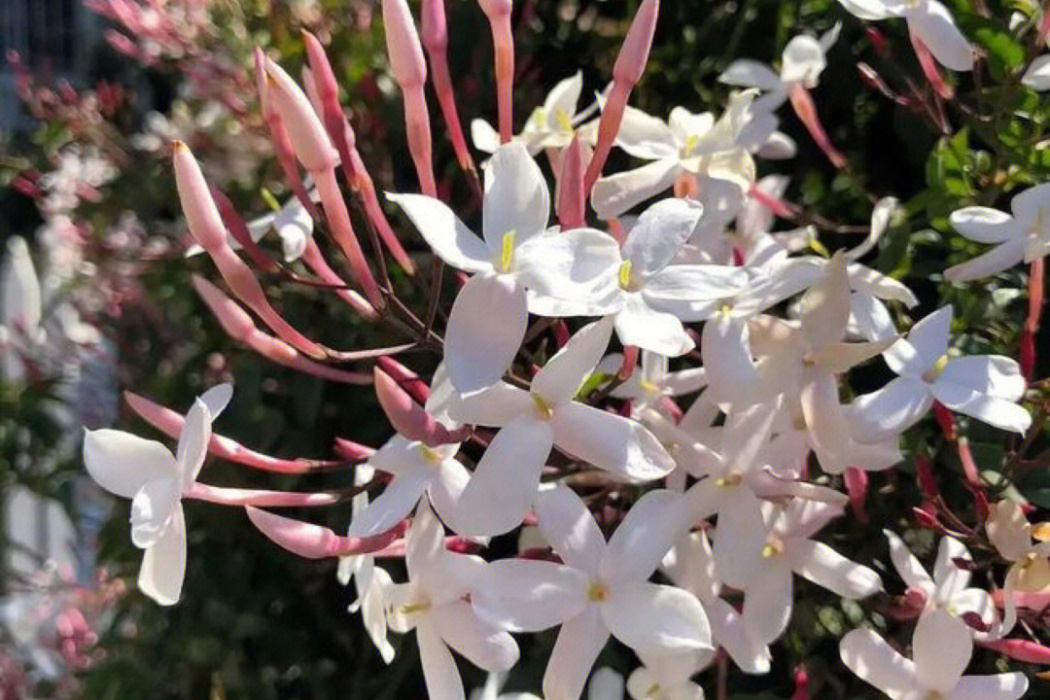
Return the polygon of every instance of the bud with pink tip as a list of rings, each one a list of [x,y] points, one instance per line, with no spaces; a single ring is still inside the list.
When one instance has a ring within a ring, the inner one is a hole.
[[[659,11],[659,0],[643,0],[628,31],[613,69],[613,83],[602,111],[595,148],[585,176],[585,192],[589,193],[601,173],[619,131],[625,109],[633,87],[641,77],[648,59]]]
[[[341,537],[328,528],[280,516],[249,506],[245,509],[249,518],[255,527],[274,543],[299,556],[310,559],[317,559],[371,553],[382,549],[403,535],[407,528],[407,520],[389,531],[373,537],[361,538]]]
[[[280,113],[296,153],[304,167],[311,173],[334,168],[338,161],[338,155],[308,97],[285,71],[272,60],[265,58],[265,67],[271,89],[270,98]]]
[[[444,0],[423,0],[421,8],[421,37],[430,62],[430,76],[446,125],[448,134],[461,168],[475,180],[478,176],[466,142],[455,101],[447,57],[447,48],[448,40]]]
[[[514,56],[513,33],[511,23],[512,0],[479,0],[479,4],[486,15],[490,23],[494,46],[495,73],[497,85],[499,130],[501,143],[507,143],[511,140],[513,132],[513,99]]]

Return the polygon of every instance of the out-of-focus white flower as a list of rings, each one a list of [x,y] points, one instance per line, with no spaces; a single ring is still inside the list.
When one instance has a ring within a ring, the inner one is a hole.
[[[954,71],[972,71],[975,58],[975,50],[958,28],[947,7],[937,0],[839,0],[840,4],[850,13],[863,20],[874,21],[897,17],[905,18],[910,33],[921,40],[940,64]]]
[[[107,429],[84,432],[84,462],[90,476],[105,490],[122,497],[132,499],[131,530],[133,544],[145,551],[138,581],[139,589],[161,605],[172,605],[179,601],[186,567],[186,534],[181,498],[194,484],[206,458],[213,420],[225,408],[232,394],[231,385],[218,385],[198,398],[187,415],[175,456],[159,442],[143,439],[122,431]]]
[[[963,208],[952,213],[950,220],[955,229],[966,238],[982,243],[995,244],[993,248],[974,259],[947,269],[944,276],[956,282],[976,279],[994,274],[1009,268],[1022,261],[1030,263],[1050,253],[1050,184],[1042,184],[1030,188],[1014,196],[1011,202],[1012,215],[995,209],[977,206]]]

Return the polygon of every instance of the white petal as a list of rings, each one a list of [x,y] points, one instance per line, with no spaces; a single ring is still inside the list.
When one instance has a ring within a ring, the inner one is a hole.
[[[979,206],[972,206],[954,211],[950,216],[950,223],[960,234],[971,240],[983,243],[994,244],[1001,243],[1024,234],[1011,215],[996,209]]]
[[[577,300],[606,297],[618,283],[617,275],[622,260],[618,243],[609,234],[595,229],[582,228],[557,233],[552,232],[537,236],[522,244],[515,252],[515,276],[528,288],[544,295],[566,300]]]
[[[558,82],[545,99],[544,108],[549,119],[555,116],[559,110],[570,120],[576,113],[577,106],[583,85],[582,71],[577,71],[575,74]]]
[[[385,532],[409,515],[418,502],[432,479],[432,474],[422,470],[411,470],[400,475],[384,489],[383,493],[367,506],[364,511],[354,517],[349,528],[349,534],[353,537],[367,537]]]
[[[556,410],[552,420],[555,444],[564,451],[623,480],[644,482],[664,477],[674,469],[674,460],[652,434],[638,422],[583,404],[572,402],[561,406]]]
[[[785,47],[782,56],[781,77],[784,82],[800,82],[806,87],[815,87],[820,73],[826,68],[826,59],[823,49],[816,38],[806,35],[799,35],[792,38]]]
[[[401,207],[436,254],[445,262],[454,268],[474,273],[492,270],[492,254],[488,246],[462,223],[454,213],[442,201],[424,195],[387,193],[387,198]]]
[[[760,500],[745,486],[723,487],[723,495],[719,502],[718,522],[713,545],[713,554],[718,574],[725,583],[738,589],[746,589],[755,582],[754,572],[762,561],[761,553],[767,537],[767,529],[762,517]]]
[[[1025,256],[1025,239],[1014,239],[998,245],[982,254],[970,260],[951,267],[944,271],[945,277],[951,281],[958,282],[973,280],[989,276],[1010,268],[1024,260]]]
[[[975,50],[958,28],[947,8],[937,0],[927,0],[908,10],[906,14],[909,30],[919,36],[939,63],[947,68],[956,71],[972,71],[975,55]]]
[[[181,498],[181,484],[178,480],[168,477],[147,483],[137,492],[132,501],[131,512],[131,539],[135,546],[144,549],[152,546],[162,537],[169,525]]]
[[[603,550],[605,546],[605,539],[583,501],[568,487],[560,485],[550,489],[542,490],[536,499],[535,509],[540,529],[545,539],[567,565],[591,575],[597,575]]]
[[[92,479],[104,489],[119,496],[131,499],[147,483],[166,478],[178,479],[175,458],[161,443],[144,439],[122,431],[102,429],[93,431],[86,429],[83,449],[85,466]]]
[[[745,406],[755,403],[760,393],[759,375],[750,353],[746,320],[723,314],[719,314],[705,323],[701,335],[701,351],[704,364],[708,372],[708,390],[715,401],[720,404],[737,404]]]
[[[519,525],[533,501],[539,487],[541,472],[552,447],[553,433],[547,424],[525,419],[512,422],[497,433],[483,455],[459,500],[455,530],[461,534],[475,536],[496,536],[507,532]]]
[[[934,582],[926,571],[900,538],[894,533],[888,530],[883,530],[889,542],[891,560],[901,577],[908,586],[922,591],[928,595],[934,589]]]
[[[509,634],[496,626],[479,618],[467,601],[459,600],[452,603],[431,608],[430,616],[434,625],[444,641],[452,648],[480,668],[489,671],[507,671],[516,663],[519,654],[517,646]]]
[[[573,568],[552,562],[536,560],[504,559],[487,565],[472,600],[475,609],[481,617],[502,628],[514,632],[536,632],[558,625],[580,614],[588,604],[587,596],[588,580],[585,574]]]
[[[652,309],[646,303],[642,293],[624,294],[624,305],[614,318],[615,327],[621,343],[625,346],[634,346],[669,357],[677,357],[691,351],[696,345],[686,332],[681,321],[673,315]]]
[[[428,619],[421,620],[416,629],[420,658],[426,684],[427,693],[430,700],[464,700],[465,696],[461,679],[453,657],[432,622]]]
[[[445,361],[452,384],[463,395],[488,388],[497,383],[511,365],[525,335],[528,316],[525,288],[503,275],[476,275],[465,284],[453,304],[445,336]]]
[[[229,383],[223,383],[212,387],[199,397],[199,400],[203,402],[207,407],[213,422],[224,411],[232,398],[233,390],[233,385]]]
[[[899,15],[899,11],[895,11],[889,3],[882,0],[839,0],[840,4],[849,12],[860,19],[873,21],[880,20]]]
[[[774,90],[780,86],[781,81],[780,76],[767,65],[751,59],[737,59],[731,63],[718,79],[721,83],[744,87],[755,87],[765,91]]]
[[[916,686],[914,664],[896,651],[881,637],[870,629],[856,629],[846,635],[840,644],[840,655],[844,664],[858,677],[883,692],[893,700],[902,700],[919,690]]]
[[[756,643],[769,644],[780,636],[786,627],[790,618],[792,609],[792,571],[782,557],[777,557],[775,561],[767,563],[746,589],[742,614],[747,634]]]
[[[690,650],[711,649],[712,645],[709,625],[699,600],[689,592],[670,586],[642,582],[618,584],[612,587],[609,600],[599,606],[608,629],[617,639],[638,652],[649,652],[657,655]]]
[[[616,139],[616,144],[630,154],[640,159],[653,160],[677,156],[678,148],[674,134],[666,123],[635,108],[626,106]]]
[[[609,219],[617,217],[636,205],[671,188],[681,169],[677,157],[667,157],[638,168],[599,179],[591,192],[591,204],[600,218]]]
[[[138,580],[138,586],[141,591],[160,605],[174,605],[180,598],[186,567],[186,539],[184,513],[180,502],[175,508],[167,528],[154,545],[145,550]]]
[[[843,597],[850,599],[862,599],[882,590],[881,580],[876,572],[869,568],[855,563],[824,544],[810,540],[804,540],[790,544],[790,555],[799,574],[811,581]]]
[[[482,524],[474,520],[475,514],[461,501],[464,491],[471,479],[471,473],[456,459],[446,459],[436,466],[436,474],[430,481],[427,488],[427,494],[434,511],[450,529],[463,534],[476,530]]]
[[[613,323],[611,317],[587,325],[576,332],[533,378],[531,388],[532,393],[540,396],[552,407],[567,402],[573,398],[581,385],[594,370],[607,348],[613,328]]]
[[[486,153],[493,153],[499,146],[500,142],[499,135],[489,123],[482,119],[473,119],[470,126],[471,134],[471,138],[475,148]]]
[[[704,601],[705,610],[711,627],[713,639],[717,644],[726,650],[730,657],[743,672],[750,674],[765,674],[769,672],[771,657],[770,649],[765,644],[752,640],[747,632],[743,618],[730,604],[719,598]]]
[[[1008,401],[1018,401],[1023,397],[1026,387],[1026,383],[1017,361],[1007,357],[996,355],[980,355],[953,358],[945,367],[938,379],[967,387],[983,394]]]
[[[961,678],[957,686],[947,694],[947,700],[1017,700],[1026,694],[1029,686],[1028,678],[1022,673],[1016,672],[983,676],[970,676]]]
[[[1029,68],[1025,73],[1022,79],[1022,83],[1033,90],[1040,91],[1050,90],[1050,54],[1046,54],[1038,57],[1033,60]]]
[[[642,291],[643,295],[653,304],[654,308],[681,315],[683,319],[694,320],[687,304],[674,302],[698,302],[730,297],[746,289],[748,282],[748,275],[739,268],[729,266],[697,264],[698,265],[670,265],[648,279]]]
[[[501,250],[504,234],[515,233],[515,243],[519,244],[546,230],[550,212],[550,201],[546,182],[536,163],[521,144],[512,142],[501,146],[494,154],[485,169],[485,192],[483,206],[483,235],[491,250]]]
[[[960,569],[955,560],[960,559],[972,562],[972,558],[968,550],[961,542],[950,536],[942,536],[933,570],[933,578],[945,592],[949,596],[965,589],[969,582],[971,571]]]
[[[534,409],[534,403],[529,392],[503,382],[499,382],[491,387],[451,402],[449,409],[452,418],[463,423],[499,427],[507,424],[523,415],[530,414]]]
[[[656,202],[643,212],[628,234],[622,250],[623,258],[632,262],[631,273],[644,281],[665,267],[675,258],[682,246],[692,235],[696,229],[704,210],[700,204],[694,201],[680,198],[670,198]]]
[[[1043,183],[1026,189],[1014,196],[1011,202],[1011,209],[1016,219],[1024,230],[1031,228],[1039,228],[1045,230],[1046,223],[1044,219],[1046,210],[1050,205],[1050,185]]]
[[[683,497],[679,494],[660,489],[649,492],[633,504],[608,542],[601,564],[600,575],[604,581],[642,581],[648,579],[673,544],[676,537],[685,532],[690,524]]]
[[[984,422],[1004,430],[1015,432],[1023,435],[1031,425],[1032,419],[1028,411],[1016,403],[983,394],[969,387],[945,381],[939,381],[932,386],[933,396],[943,404],[954,411],[975,417]]]
[[[0,325],[24,328],[30,336],[35,336],[42,314],[42,301],[40,285],[26,240],[19,236],[13,236],[7,240],[7,253],[0,268]]]
[[[581,614],[563,624],[551,654],[543,680],[543,697],[547,700],[579,700],[592,667],[600,652],[607,642],[609,634],[601,617],[596,609],[590,607]]]
[[[851,405],[853,415],[860,431],[871,431],[881,437],[890,434],[897,434],[919,421],[929,410],[932,404],[932,397],[921,382],[907,377],[898,377],[877,391],[857,397]],[[876,439],[876,435],[872,435],[863,439]]]
[[[587,700],[622,700],[624,696],[625,684],[623,676],[609,666],[604,666],[595,670],[588,685]]]
[[[201,399],[197,399],[187,414],[180,434],[176,457],[176,462],[182,478],[183,487],[187,488],[195,482],[204,463],[206,457],[211,434],[212,415],[208,407]]]
[[[937,610],[921,617],[916,626],[913,641],[913,657],[917,679],[924,688],[947,694],[958,682],[970,660],[973,648],[972,638],[965,623],[942,610]]]

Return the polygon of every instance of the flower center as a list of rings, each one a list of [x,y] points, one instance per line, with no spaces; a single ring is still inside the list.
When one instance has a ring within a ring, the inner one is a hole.
[[[444,461],[444,457],[437,451],[423,444],[419,444],[418,449],[421,456],[429,463],[435,466],[442,464]]]
[[[628,259],[623,261],[619,267],[618,278],[620,287],[626,291],[637,291],[639,286],[638,282],[633,274],[633,265],[632,261]]]
[[[503,234],[501,241],[501,245],[499,265],[500,271],[505,273],[510,271],[513,261],[516,231],[512,230]]]
[[[564,109],[556,109],[554,115],[554,120],[559,129],[563,132],[572,134],[573,130],[572,120],[570,116]]]
[[[771,536],[763,547],[761,554],[763,558],[771,558],[782,553],[784,549],[783,543],[777,538]]]
[[[607,601],[610,596],[610,592],[607,586],[606,586],[600,582],[593,582],[588,589],[587,596],[590,601],[599,603]]]
[[[543,397],[538,394],[532,393],[531,397],[533,401],[536,412],[541,420],[550,420],[553,416],[553,408]]]
[[[739,486],[742,482],[743,477],[741,473],[737,472],[733,472],[716,480],[715,485],[722,487],[734,487]]]
[[[921,376],[924,381],[931,384],[937,380],[941,375],[949,362],[949,356],[946,354],[942,354],[934,363],[931,367],[924,371]]]
[[[685,158],[692,155],[699,145],[700,139],[698,135],[693,134],[687,137],[681,151],[681,157]]]

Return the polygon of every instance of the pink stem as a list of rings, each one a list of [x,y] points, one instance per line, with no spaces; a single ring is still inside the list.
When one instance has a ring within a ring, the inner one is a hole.
[[[922,70],[935,93],[944,100],[951,100],[954,96],[954,89],[944,78],[936,61],[923,41],[913,32],[909,32],[911,41]]]
[[[337,462],[314,461],[301,459],[290,460],[277,458],[250,450],[232,439],[213,433],[208,446],[210,453],[223,459],[265,471],[289,474],[306,474],[321,468],[336,466]],[[133,412],[154,427],[174,439],[178,439],[182,431],[184,417],[176,412],[130,392],[124,392],[125,399]]]
[[[619,130],[625,108],[633,88],[641,77],[648,59],[659,11],[659,0],[643,0],[627,33],[613,68],[613,83],[600,119],[597,143],[586,172],[584,184],[585,192],[589,195],[605,164]]]
[[[513,91],[514,69],[514,43],[509,2],[505,6],[501,3],[492,3],[499,6],[501,11],[488,14],[494,43],[494,66],[497,88],[498,123],[501,143],[509,143],[513,136]]]
[[[265,507],[320,507],[332,505],[345,500],[338,494],[326,492],[312,493],[218,487],[197,482],[193,484],[182,497],[220,505],[242,507],[246,506]]]
[[[791,204],[774,197],[760,188],[756,185],[752,184],[748,192],[749,196],[757,201],[763,206],[770,210],[776,215],[782,218],[793,218],[797,213],[797,209]]]
[[[1035,342],[1035,336],[1039,328],[1044,296],[1045,274],[1044,258],[1037,258],[1031,262],[1028,284],[1028,311],[1021,335],[1021,344],[1019,361],[1025,378],[1030,381],[1034,375],[1035,366],[1037,358]]]
[[[327,284],[340,288],[335,293],[366,320],[375,320],[378,316],[376,310],[359,294],[355,291],[347,288],[347,284],[330,266],[323,256],[315,240],[311,237],[306,243],[302,256],[303,261],[321,280]]]
[[[805,87],[800,84],[794,84],[789,91],[789,98],[793,108],[800,121],[804,124],[814,141],[834,166],[838,169],[844,168],[847,163],[845,156],[834,147],[821,122],[811,95]]]
[[[211,192],[226,228],[245,252],[255,266],[267,273],[277,273],[281,267],[263,251],[251,236],[247,224],[225,194],[213,186]]]
[[[869,480],[867,472],[857,467],[847,467],[843,475],[846,488],[854,514],[861,523],[868,523],[868,516],[865,509],[865,505],[869,484]]]
[[[372,457],[375,453],[375,449],[346,439],[336,437],[334,443],[335,451],[344,459],[351,462],[360,462],[365,461]]]
[[[448,135],[461,168],[473,178],[477,180],[477,172],[466,142],[455,101],[455,97],[447,57],[447,48],[448,40],[444,0],[423,0],[422,7],[421,38],[430,61],[430,76],[446,125]]]
[[[403,93],[407,141],[423,194],[437,198],[437,192],[432,163],[432,139],[429,121],[429,115],[422,84],[415,86],[403,86]]]
[[[326,130],[331,138],[341,159],[343,172],[352,190],[361,196],[366,215],[383,242],[401,267],[409,274],[414,274],[416,268],[394,233],[379,204],[374,185],[356,148],[356,137],[346,118],[339,100],[338,86],[334,72],[320,43],[311,33],[302,30],[314,83]]]
[[[380,310],[386,305],[365,258],[351,224],[349,214],[335,178],[334,168],[311,173],[318,190],[333,238],[349,261],[351,270],[356,280],[362,287],[366,297],[376,310]]]

